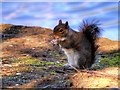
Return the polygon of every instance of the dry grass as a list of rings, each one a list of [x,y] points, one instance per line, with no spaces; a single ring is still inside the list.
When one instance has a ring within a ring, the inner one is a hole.
[[[118,68],[107,68],[102,70],[96,71],[91,71],[81,72],[81,71],[72,76],[71,79],[73,83],[73,88],[115,88],[113,87],[118,88]]]
[[[100,52],[108,53],[111,52],[115,51],[120,50],[119,44],[120,46],[120,41],[115,41],[105,38],[100,38],[99,40],[98,38],[98,43],[100,46],[98,50]]]

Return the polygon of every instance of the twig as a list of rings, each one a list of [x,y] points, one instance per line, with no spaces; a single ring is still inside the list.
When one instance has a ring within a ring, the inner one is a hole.
[[[70,65],[72,68],[78,72],[79,72],[79,70],[73,66],[71,65]]]

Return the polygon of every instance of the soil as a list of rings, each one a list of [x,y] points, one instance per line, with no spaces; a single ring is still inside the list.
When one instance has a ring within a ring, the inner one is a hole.
[[[81,70],[75,71],[77,70],[66,69],[63,65],[67,63],[67,58],[64,54],[57,46],[53,46],[50,41],[51,41],[51,39],[50,35],[53,31],[51,29],[33,26],[23,26],[7,24],[2,24],[0,25],[1,29],[0,30],[2,39],[0,44],[2,53],[1,51],[0,57],[2,58],[2,64],[1,68],[2,72],[0,73],[2,77],[2,84],[1,88],[53,88],[119,88],[118,83],[118,67],[115,67],[105,68],[101,70]],[[97,42],[98,43],[100,47],[98,50],[98,54],[100,55],[117,52],[119,51],[118,43],[120,43],[120,41],[113,41],[106,38],[99,38]]]

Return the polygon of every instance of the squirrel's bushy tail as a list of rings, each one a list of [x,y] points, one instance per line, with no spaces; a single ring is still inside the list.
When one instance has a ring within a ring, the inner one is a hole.
[[[100,33],[101,28],[97,26],[99,25],[98,22],[99,21],[93,21],[89,23],[88,21],[83,21],[83,25],[81,29],[82,29],[82,32],[88,40],[89,41],[91,45],[90,44],[91,48],[91,66],[95,61],[95,55],[97,48],[98,50],[98,45],[96,44],[96,40],[98,37]]]

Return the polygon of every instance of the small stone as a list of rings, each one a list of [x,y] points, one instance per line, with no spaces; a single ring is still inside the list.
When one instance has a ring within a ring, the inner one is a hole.
[[[13,45],[8,45],[11,47],[13,47]]]
[[[56,61],[56,63],[61,63],[58,61]]]
[[[34,50],[35,50],[35,48],[31,48]]]
[[[5,66],[12,67],[12,65],[10,64],[2,64]]]
[[[16,75],[21,75],[21,73],[16,73]]]
[[[29,56],[29,54],[20,54],[23,56]]]
[[[15,86],[18,86],[20,84],[15,84]]]

